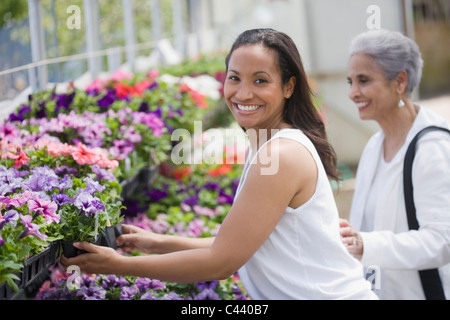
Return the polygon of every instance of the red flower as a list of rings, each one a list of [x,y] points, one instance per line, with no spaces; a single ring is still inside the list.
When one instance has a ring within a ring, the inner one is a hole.
[[[232,165],[228,164],[223,164],[218,167],[219,168],[210,169],[208,172],[208,174],[214,177],[225,175],[232,170]]]
[[[197,91],[194,90],[190,88],[187,84],[184,84],[180,86],[179,91],[182,93],[189,93],[194,102],[198,107],[203,108],[208,108],[208,104],[206,100],[206,96]]]
[[[124,83],[118,82],[113,85],[114,88],[117,96],[122,99],[126,98],[130,95],[136,95],[137,93],[134,87],[131,86]]]
[[[192,172],[192,169],[188,166],[184,167],[180,167],[174,168],[173,173],[175,179],[181,181],[179,180],[183,180],[185,178],[189,177]]]

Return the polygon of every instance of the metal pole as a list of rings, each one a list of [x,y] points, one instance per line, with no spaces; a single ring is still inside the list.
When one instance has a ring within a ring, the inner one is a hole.
[[[192,32],[196,38],[197,52],[201,52],[201,41],[200,18],[200,11],[199,0],[189,0],[190,5],[191,9],[191,18]]]
[[[42,13],[41,0],[28,0],[29,18],[30,34],[31,40],[32,62],[37,62],[45,59],[45,45],[43,28],[42,19]],[[40,90],[45,90],[47,85],[48,77],[47,68],[44,64],[43,66],[35,67],[29,71],[30,81],[33,91]]]
[[[135,67],[135,53],[134,48],[136,41],[133,10],[134,6],[133,4],[133,0],[122,0],[123,8],[124,20],[125,40],[126,48],[127,62],[132,72]]]
[[[173,0],[173,14],[174,28],[175,46],[176,50],[182,59],[186,58],[185,57],[185,36],[183,26],[183,18],[182,13],[181,0]]]
[[[153,40],[156,44],[159,40],[161,40],[162,35],[161,28],[160,7],[160,3],[159,0],[152,0],[151,3],[151,10],[152,26],[152,30]]]
[[[99,31],[97,20],[98,14],[98,4],[97,0],[84,0],[85,21],[86,31],[87,52],[91,53],[99,50],[99,37],[98,33]],[[92,80],[98,77],[100,70],[100,59],[94,55],[90,55],[88,59],[88,65]]]

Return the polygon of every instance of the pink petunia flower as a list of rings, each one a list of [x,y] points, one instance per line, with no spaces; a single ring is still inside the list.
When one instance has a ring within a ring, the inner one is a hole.
[[[28,207],[30,211],[35,211],[39,214],[44,216],[47,223],[48,224],[52,223],[53,222],[59,223],[60,219],[60,217],[56,212],[58,208],[57,204],[55,202],[47,200],[41,199],[36,199],[34,200],[29,200],[28,203]]]
[[[83,165],[87,164],[89,165],[96,164],[99,159],[99,155],[93,150],[88,148],[83,144],[81,143],[80,142],[76,148],[72,150],[71,154],[74,159],[78,164]]]

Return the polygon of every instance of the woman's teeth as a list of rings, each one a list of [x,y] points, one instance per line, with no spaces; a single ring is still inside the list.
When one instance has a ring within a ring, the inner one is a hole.
[[[244,111],[255,111],[261,106],[255,105],[243,105],[237,104],[238,109]]]
[[[357,102],[356,105],[358,108],[363,108],[367,106],[368,106],[369,103],[367,102]]]

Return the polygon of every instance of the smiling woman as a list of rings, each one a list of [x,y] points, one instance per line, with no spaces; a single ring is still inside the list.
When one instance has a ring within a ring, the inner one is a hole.
[[[438,281],[432,285],[436,295],[445,298],[450,296],[449,221],[448,216],[450,184],[447,178],[450,174],[450,141],[449,136],[431,132],[418,143],[413,168],[414,200],[421,229],[409,231],[404,195],[404,162],[408,147],[415,135],[428,126],[450,127],[448,122],[431,110],[412,101],[412,92],[419,84],[422,73],[423,62],[418,45],[411,39],[398,32],[383,30],[374,30],[358,35],[352,42],[348,67],[349,95],[358,108],[361,120],[376,120],[381,128],[368,142],[361,157],[356,177],[355,191],[350,214],[350,223],[342,221],[342,236],[348,250],[366,266],[377,266],[382,271],[380,297],[388,300],[407,299],[417,300],[431,297],[420,279],[418,271],[439,268]]]
[[[281,129],[288,126],[283,123],[282,111],[284,107],[286,96],[290,96],[295,83],[295,78],[292,76],[287,84],[283,84],[277,63],[276,52],[261,45],[254,45],[252,46],[244,46],[235,50],[232,57],[228,62],[228,68],[226,84],[224,91],[225,98],[230,109],[239,125],[247,129],[251,128],[258,129],[270,129],[272,128]]]
[[[339,217],[328,177],[337,177],[336,158],[327,140],[323,123],[311,100],[311,94],[298,50],[289,36],[271,29],[248,30],[239,36],[226,59],[227,75],[224,91],[228,106],[237,121],[249,134],[250,148],[234,201],[216,236],[208,238],[193,238],[156,234],[133,226],[123,225],[124,233],[118,239],[118,245],[150,254],[142,256],[122,256],[110,248],[99,247],[85,242],[77,244],[78,248],[90,252],[71,259],[62,257],[61,261],[65,266],[78,265],[84,272],[140,276],[174,282],[194,282],[224,279],[238,271],[247,292],[254,299],[377,299],[364,277],[361,264],[348,253],[339,236]],[[251,160],[262,154],[270,154],[269,161],[277,161],[277,170],[266,174],[265,163],[256,163]]]

